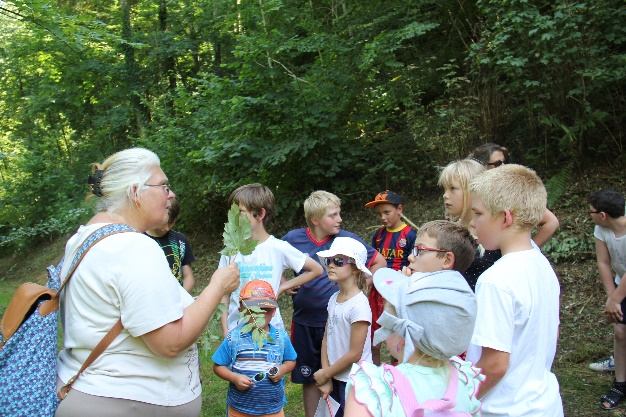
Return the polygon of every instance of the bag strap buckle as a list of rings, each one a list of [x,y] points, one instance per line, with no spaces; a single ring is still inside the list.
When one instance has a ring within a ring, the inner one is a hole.
[[[73,377],[58,391],[57,396],[60,400],[61,400],[65,399],[69,392],[71,388],[71,386],[77,378],[79,374],[78,374]]]

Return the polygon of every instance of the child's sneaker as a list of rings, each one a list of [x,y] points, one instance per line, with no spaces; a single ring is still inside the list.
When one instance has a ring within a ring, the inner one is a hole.
[[[610,357],[598,362],[592,363],[589,366],[589,368],[595,371],[600,372],[611,372],[615,370],[614,360],[613,356],[610,356]]]

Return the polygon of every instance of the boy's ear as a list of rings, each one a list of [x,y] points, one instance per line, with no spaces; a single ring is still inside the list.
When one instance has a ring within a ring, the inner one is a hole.
[[[263,207],[262,209],[261,207],[260,212],[257,216],[253,216],[258,220],[263,220],[266,215],[266,211]]]
[[[455,260],[455,256],[453,252],[446,252],[445,256],[444,257],[444,262],[442,266],[442,270],[451,270],[454,268]]]
[[[311,216],[310,218],[311,222],[314,226],[319,226],[320,222],[319,221],[315,216]]]
[[[398,213],[402,213],[403,207],[400,203],[397,207]]]
[[[504,221],[503,225],[506,228],[512,225],[514,221],[514,217],[511,211],[509,210],[504,210]]]

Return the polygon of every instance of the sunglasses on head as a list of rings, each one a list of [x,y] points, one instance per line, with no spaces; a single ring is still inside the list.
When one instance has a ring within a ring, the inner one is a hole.
[[[323,263],[324,267],[328,267],[331,263],[332,264],[338,267],[341,267],[349,263],[355,264],[354,260],[346,256],[342,255],[336,255],[336,256],[324,258]]]
[[[278,371],[278,367],[274,366],[267,371],[269,372],[260,372],[256,374],[252,377],[255,382],[260,382],[264,380],[266,376],[270,376],[271,377],[277,375]]]
[[[504,164],[506,164],[507,163],[501,160],[498,160],[494,162],[489,162],[485,165],[490,166],[494,166],[492,167],[496,168]]]

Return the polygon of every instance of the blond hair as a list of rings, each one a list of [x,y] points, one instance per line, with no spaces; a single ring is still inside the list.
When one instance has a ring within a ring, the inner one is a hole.
[[[230,194],[229,201],[229,205],[235,204],[242,205],[256,218],[261,215],[263,209],[265,209],[265,216],[262,221],[264,226],[267,226],[273,218],[275,211],[275,199],[273,194],[268,187],[258,183],[254,183],[241,186],[236,189]]]
[[[480,199],[493,218],[508,209],[513,215],[513,227],[518,230],[529,230],[535,227],[541,220],[546,210],[547,194],[544,184],[533,170],[524,166],[509,163],[494,170],[488,170],[473,180],[469,186],[469,190]]]
[[[160,166],[160,161],[157,155],[151,151],[143,148],[130,148],[116,153],[108,157],[102,164],[96,163],[92,164],[92,172],[99,170],[103,171],[100,183],[100,187],[102,195],[99,199],[96,208],[98,211],[105,212],[103,211],[115,212],[132,203],[131,194],[133,185],[138,185],[138,191],[148,187],[144,184],[151,178],[154,173],[154,169]],[[141,199],[139,192],[137,198]],[[93,193],[87,197],[93,197]]]
[[[469,214],[470,208],[469,195],[468,186],[472,179],[483,173],[487,169],[482,164],[475,160],[469,159],[464,159],[451,162],[441,170],[437,184],[445,189],[453,188],[452,187],[454,183],[458,181],[463,193],[463,208],[460,218],[463,219]]]
[[[359,273],[356,278],[356,283],[358,288],[367,295],[367,283],[365,275],[363,272],[359,270]]]
[[[304,203],[304,215],[308,226],[311,227],[313,226],[311,219],[313,216],[319,221],[325,215],[328,208],[341,206],[341,200],[335,195],[326,191],[318,190],[311,193]]]

